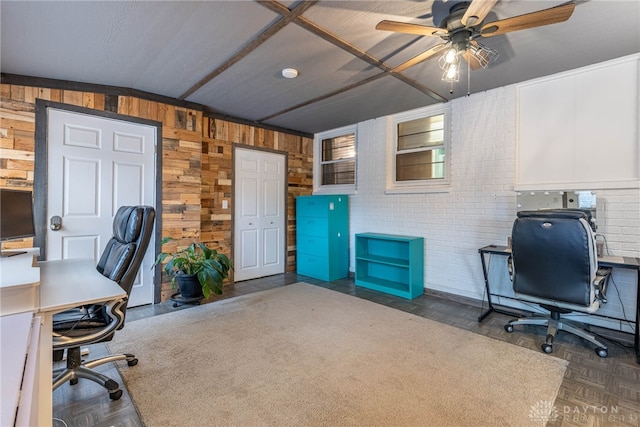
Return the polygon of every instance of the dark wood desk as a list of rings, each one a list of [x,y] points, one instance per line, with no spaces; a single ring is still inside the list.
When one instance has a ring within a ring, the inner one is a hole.
[[[604,256],[598,258],[598,267],[630,269],[637,271],[636,286],[636,297],[635,330],[634,344],[635,348],[637,363],[640,363],[640,332],[637,327],[640,322],[640,258],[612,256]],[[494,306],[491,297],[492,296],[487,268],[487,259],[493,255],[504,256],[509,256],[512,250],[506,246],[489,245],[478,249],[481,260],[488,305],[488,309],[482,312],[478,318],[478,322],[482,322],[487,316],[493,312],[517,316],[518,313]]]

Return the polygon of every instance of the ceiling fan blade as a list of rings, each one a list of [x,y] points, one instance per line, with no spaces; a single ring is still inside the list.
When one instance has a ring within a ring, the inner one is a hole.
[[[566,21],[572,14],[576,6],[575,2],[571,1],[551,8],[514,17],[496,21],[485,24],[481,29],[481,35],[484,37],[489,37],[515,31],[537,27]]]
[[[398,32],[426,36],[445,36],[449,33],[444,29],[440,28],[408,23],[404,23],[393,21],[384,20],[377,24],[375,28],[379,30]]]
[[[461,19],[461,23],[466,27],[469,27],[477,25],[481,23],[497,2],[497,0],[473,0],[468,7]]]
[[[400,72],[410,67],[415,65],[428,59],[439,52],[443,50],[447,43],[442,43],[432,47],[426,51],[422,53],[415,56],[409,60],[402,64],[401,64],[393,69],[392,72]]]

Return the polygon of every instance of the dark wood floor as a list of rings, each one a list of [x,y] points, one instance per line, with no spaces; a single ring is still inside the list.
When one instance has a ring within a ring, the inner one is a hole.
[[[568,368],[554,405],[557,410],[557,420],[549,425],[566,426],[640,426],[640,365],[636,363],[635,353],[632,347],[632,336],[623,333],[606,340],[609,345],[609,357],[604,359],[598,357],[591,346],[580,339],[561,332],[554,344],[554,355],[569,361]],[[413,300],[407,300],[354,286],[353,280],[346,279],[328,283],[293,274],[285,274],[237,283],[225,289],[225,294],[210,301],[228,298],[303,281],[352,295],[487,336],[516,345],[539,351],[546,332],[543,328],[531,326],[517,329],[514,333],[504,332],[503,325],[513,317],[495,312],[481,323],[476,321],[482,309],[473,301],[447,299],[440,296],[427,294]],[[81,379],[76,386],[63,385],[53,393],[54,426],[142,426],[135,408],[126,390],[120,400],[111,402],[106,391],[92,382]],[[173,307],[171,302],[128,309],[127,322],[150,316],[160,315],[177,310],[190,309],[188,305]],[[118,371],[111,363],[98,368],[103,372],[122,384]],[[88,360],[107,353],[105,344],[91,345]],[[122,369],[136,369],[123,364]],[[595,330],[604,334],[609,331]]]

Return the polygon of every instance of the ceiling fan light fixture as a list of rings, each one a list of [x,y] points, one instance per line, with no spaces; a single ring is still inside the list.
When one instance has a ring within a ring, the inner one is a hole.
[[[443,56],[445,63],[450,64],[454,63],[457,59],[458,52],[456,48],[452,46],[448,49],[446,51]]]
[[[378,23],[375,28],[380,30],[442,38],[444,42],[430,48],[391,70],[397,73],[438,55],[438,65],[444,72],[442,80],[449,82],[458,81],[460,57],[467,63],[467,80],[470,82],[471,71],[481,68],[485,69],[498,59],[498,52],[477,42],[478,38],[495,36],[517,31],[563,22],[570,18],[576,7],[576,0],[570,0],[565,3],[553,7],[485,23],[485,20],[499,0],[474,0],[452,1],[453,5],[449,9],[449,14],[434,27],[418,24],[385,20]],[[470,91],[470,83],[467,83],[468,94]],[[449,93],[453,93],[453,86]]]
[[[443,70],[448,70],[452,64],[457,64],[459,61],[459,51],[456,45],[452,44],[448,44],[450,45],[443,50],[444,53],[439,57],[438,62],[439,67]]]
[[[444,71],[444,72],[442,76],[442,81],[449,82],[458,82],[459,80],[459,71],[458,62],[454,62],[456,63],[451,63]]]
[[[498,52],[477,42],[469,46],[469,51],[477,61],[480,66],[485,69],[491,64],[496,61],[499,55]]]

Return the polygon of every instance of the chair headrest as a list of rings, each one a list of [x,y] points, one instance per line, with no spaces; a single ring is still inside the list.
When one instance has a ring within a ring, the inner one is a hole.
[[[136,242],[140,234],[142,228],[143,214],[143,208],[134,206],[124,206],[119,208],[114,218],[113,227],[113,236],[119,241],[123,243],[129,243]]]
[[[542,210],[528,211],[521,211],[517,213],[518,218],[554,218],[577,219],[581,219],[589,220],[587,213],[581,210],[573,209],[552,209],[546,210]]]

